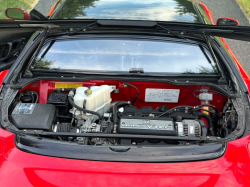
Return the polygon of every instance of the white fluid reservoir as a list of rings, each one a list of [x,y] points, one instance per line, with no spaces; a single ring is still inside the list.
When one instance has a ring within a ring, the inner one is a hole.
[[[74,103],[80,107],[83,108],[84,100],[86,100],[85,109],[97,112],[101,114],[103,116],[105,112],[106,112],[109,110],[111,101],[111,92],[116,88],[113,86],[104,85],[100,86],[94,86],[90,87],[91,92],[89,95],[85,92],[90,88],[86,87],[78,87],[76,90],[76,92],[74,98]],[[76,115],[80,114],[80,111],[75,108],[74,107],[73,111],[70,112]],[[93,118],[95,121],[98,117],[89,113],[86,114],[93,117]]]

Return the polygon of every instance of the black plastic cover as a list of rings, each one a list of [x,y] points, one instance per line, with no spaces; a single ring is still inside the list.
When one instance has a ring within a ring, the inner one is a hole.
[[[30,129],[45,130],[49,131],[52,129],[52,125],[54,120],[56,110],[54,105],[48,104],[28,103],[19,103],[15,108],[11,115],[11,118],[13,123],[17,128],[22,129]]]
[[[48,104],[53,104],[57,106],[66,106],[68,102],[68,93],[64,93],[52,92],[52,94],[51,92],[47,101]]]
[[[99,19],[98,21],[97,19],[97,23],[102,26],[119,26],[140,27],[148,27],[146,28],[155,27],[157,24],[157,22],[153,21],[146,21],[130,20],[103,20]]]

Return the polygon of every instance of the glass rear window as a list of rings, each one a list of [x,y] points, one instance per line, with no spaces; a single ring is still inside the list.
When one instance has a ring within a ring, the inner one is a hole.
[[[142,69],[146,73],[183,73],[214,74],[218,73],[217,68],[211,57],[207,51],[201,47],[197,45],[159,41],[132,40],[122,39],[82,39],[80,40],[69,40],[53,41],[46,44],[40,52],[33,65],[34,69],[65,70],[90,71],[98,71],[107,72],[112,71],[129,72],[133,69]]]

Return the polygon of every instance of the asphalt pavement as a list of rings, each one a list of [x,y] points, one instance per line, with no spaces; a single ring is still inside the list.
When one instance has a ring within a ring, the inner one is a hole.
[[[56,3],[58,1],[56,0],[39,0],[37,4],[35,5],[34,9],[35,9],[41,13],[46,16],[49,12],[52,5]]]
[[[198,0],[203,3],[213,12],[213,16],[215,21],[220,17],[230,17],[238,20],[241,26],[250,26],[249,20],[248,20],[239,6],[236,1],[237,0]],[[239,60],[241,62],[248,73],[250,76],[250,52],[249,54],[250,48],[250,42],[238,41],[236,40],[226,39],[226,41]],[[51,7],[57,0],[39,0],[39,1],[34,8],[43,14],[46,15],[48,14]]]

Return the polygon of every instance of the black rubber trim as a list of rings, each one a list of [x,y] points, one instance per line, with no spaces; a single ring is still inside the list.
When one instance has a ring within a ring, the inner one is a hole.
[[[118,26],[134,27],[148,27],[146,28],[155,27],[157,24],[157,22],[153,21],[146,21],[130,20],[103,20],[99,19],[101,20],[97,20],[97,24],[101,26],[116,26],[120,27]]]
[[[151,163],[156,162],[160,163],[169,162],[182,162],[195,161],[208,160],[215,159],[221,157],[225,153],[226,147],[225,143],[182,146],[170,146],[158,147],[154,145],[150,147],[124,146],[95,146],[79,145],[75,143],[57,141],[53,140],[37,138],[29,136],[22,136],[16,135],[16,145],[20,150],[31,153],[36,154],[55,157],[75,159],[84,160],[103,161],[118,162],[134,162]],[[124,150],[122,151],[115,151],[117,150]]]

